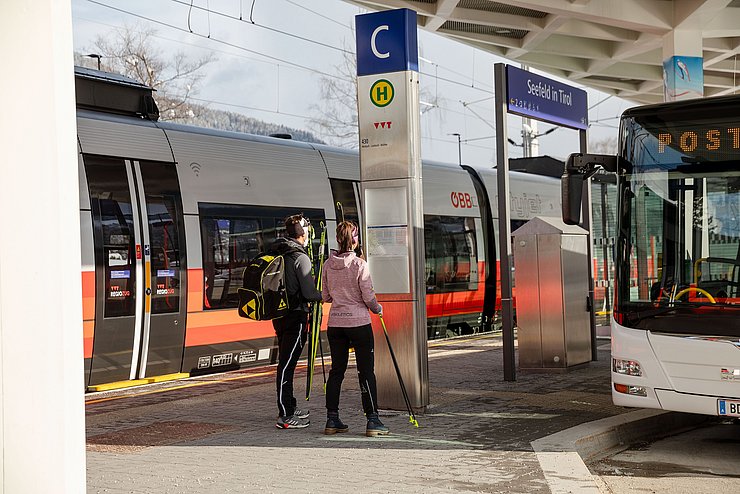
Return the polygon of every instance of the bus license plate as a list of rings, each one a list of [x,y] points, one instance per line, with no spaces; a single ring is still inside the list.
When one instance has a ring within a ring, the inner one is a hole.
[[[729,416],[740,417],[740,401],[732,400],[723,400],[718,400],[718,405],[719,415],[725,416]]]

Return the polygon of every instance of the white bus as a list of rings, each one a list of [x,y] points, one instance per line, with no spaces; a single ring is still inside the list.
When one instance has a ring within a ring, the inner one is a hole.
[[[618,174],[618,231],[615,249],[616,281],[612,328],[612,394],[615,405],[652,408],[740,418],[740,97],[730,96],[644,106],[628,110],[621,116],[619,156],[571,155],[563,179],[563,217],[566,222],[577,224],[582,180],[600,167]]]

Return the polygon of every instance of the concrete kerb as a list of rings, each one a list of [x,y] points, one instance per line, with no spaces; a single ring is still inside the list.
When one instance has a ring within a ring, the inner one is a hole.
[[[583,424],[539,439],[531,443],[552,493],[581,492],[600,492],[598,486],[584,462],[592,462],[618,451],[625,449],[638,442],[656,439],[698,426],[710,420],[710,416],[698,415],[647,409],[641,409]]]

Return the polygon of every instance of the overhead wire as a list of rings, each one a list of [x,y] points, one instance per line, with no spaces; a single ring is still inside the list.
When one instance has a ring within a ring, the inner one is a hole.
[[[334,79],[343,79],[342,77],[328,73],[303,65],[270,55],[265,54],[230,42],[213,37],[208,37],[196,32],[190,32],[189,30],[155,19],[123,9],[109,5],[97,0],[87,0],[88,2],[138,18],[179,31],[191,34],[227,46],[250,53],[254,54],[311,72],[316,73]]]
[[[208,50],[212,52],[249,60],[255,62],[277,66],[278,64],[274,62],[257,58],[242,54],[215,48],[208,48]],[[154,33],[146,33],[151,37],[178,44],[180,44],[197,48],[204,48],[200,45],[177,39],[164,36]],[[118,30],[123,29],[119,26],[79,16],[73,17],[78,20],[82,20],[91,23],[97,24]],[[144,34],[144,31],[140,31],[135,29],[130,30],[140,34]]]
[[[248,23],[260,28],[282,35],[290,37],[337,51],[349,55],[354,55],[354,52],[337,46],[319,41],[258,23],[253,20],[252,14],[250,11],[250,19]],[[420,74],[431,77],[443,81],[484,92],[490,92],[490,90],[475,86],[474,84],[469,84],[443,77],[433,74],[420,71]],[[241,17],[237,17],[220,11],[210,10],[211,13],[231,20],[245,22]],[[435,64],[443,69],[458,75],[464,76],[462,74],[439,64]],[[187,6],[190,5],[183,0],[170,0],[171,2]],[[194,8],[202,10],[206,10],[206,8],[195,5]],[[253,11],[256,0],[253,0],[252,9]],[[290,3],[295,5],[294,1]],[[305,9],[310,11],[316,13],[309,9]],[[335,21],[341,25],[345,25]]]
[[[331,74],[293,62],[247,48],[240,45],[216,38],[211,35],[209,22],[209,35],[203,35],[191,30],[190,17],[188,19],[188,28],[184,29],[172,24],[136,13],[125,9],[107,4],[97,0],[87,0],[88,2],[138,18],[145,20],[149,22],[211,40],[217,43],[254,54],[305,70],[335,79],[344,79],[340,76]],[[250,12],[250,23],[258,27],[280,34],[349,54],[354,54],[351,51],[318,41],[259,24],[252,20],[252,12]],[[420,75],[432,77],[437,80],[483,92],[490,93],[490,90],[466,83],[426,72],[420,71]],[[225,13],[198,6],[193,4],[192,8],[209,11],[211,13],[237,21],[246,22],[241,17],[232,16]],[[191,4],[181,0],[170,0],[174,2],[191,8]],[[458,72],[439,64],[439,67],[455,74],[462,75]],[[256,0],[253,0],[252,11],[253,11]]]
[[[211,36],[210,19],[210,13],[237,21],[248,22],[243,19],[242,8],[242,0],[240,0],[240,14],[238,18],[222,12],[211,10],[208,2],[206,8],[195,5],[193,0],[189,4],[183,0],[170,0],[174,2],[189,7],[187,30],[171,24],[95,0],[88,0],[88,2],[165,27],[204,38],[225,46],[249,53],[299,69],[342,81],[343,77],[324,72],[320,70],[244,47],[240,45],[216,38]],[[249,23],[260,28],[348,54],[353,54],[353,52],[332,45],[260,24],[255,22],[253,16],[256,0],[253,0],[250,10],[250,18]],[[208,12],[208,36],[192,31],[190,21],[191,13],[193,8]],[[473,80],[470,84],[420,71],[420,75],[431,77],[438,81],[442,81],[472,89],[490,94],[491,89],[484,89],[475,85],[477,81]],[[203,99],[192,98],[196,100],[258,111],[269,112],[292,116],[299,118],[311,118],[304,115],[293,114],[272,110],[267,110],[248,106]],[[490,100],[492,96],[469,102],[460,101],[464,108],[490,127],[495,130],[490,121],[471,109],[470,105]],[[291,0],[284,0],[289,3],[342,26],[351,28],[342,23],[299,4]],[[441,68],[457,75],[464,75],[442,65],[421,58],[421,60],[433,64],[436,68]],[[467,112],[461,112],[437,104],[433,106],[443,110],[462,115],[467,117]],[[588,108],[590,110],[601,104],[614,95],[610,95]],[[235,55],[231,53],[208,48],[213,51]],[[170,41],[196,46],[179,40]],[[251,59],[265,63],[275,63],[257,59]],[[443,139],[425,138],[433,140],[447,141]],[[599,123],[598,120],[591,123]]]

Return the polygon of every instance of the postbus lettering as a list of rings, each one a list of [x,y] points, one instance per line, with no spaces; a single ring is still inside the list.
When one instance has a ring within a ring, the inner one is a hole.
[[[666,132],[657,134],[658,144],[658,153],[664,153],[667,147],[673,146],[678,148],[681,152],[688,153],[705,150],[710,151],[722,151],[723,149],[735,151],[740,150],[740,128],[727,128],[725,134],[722,130],[714,128],[703,131],[687,130],[679,134],[675,134]]]

